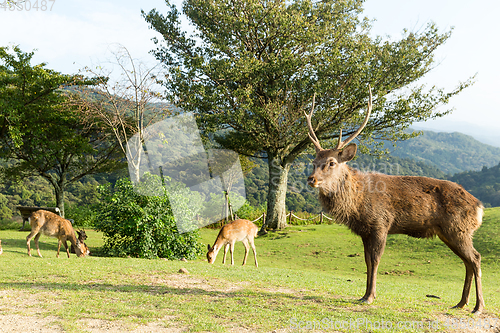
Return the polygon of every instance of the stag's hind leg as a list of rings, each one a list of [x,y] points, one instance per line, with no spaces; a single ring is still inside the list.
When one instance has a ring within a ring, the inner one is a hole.
[[[447,237],[439,233],[439,238],[458,256],[462,259],[466,268],[466,273],[461,301],[454,307],[461,308],[468,304],[471,286],[473,277],[475,278],[476,292],[476,304],[473,313],[481,313],[484,307],[484,301],[482,293],[481,270],[480,266],[481,262],[481,255],[474,249],[472,242],[472,237],[469,235],[462,235],[462,237],[452,236]]]

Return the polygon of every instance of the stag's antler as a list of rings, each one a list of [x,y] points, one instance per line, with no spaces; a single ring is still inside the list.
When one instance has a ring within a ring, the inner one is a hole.
[[[313,143],[316,149],[316,152],[323,150],[320,145],[319,141],[315,134],[312,126],[311,119],[313,114],[315,103],[315,98],[316,94],[314,94],[313,97],[312,106],[311,111],[309,115],[305,112],[304,111],[307,120],[308,128],[309,130],[308,135],[310,139]]]
[[[366,115],[364,121],[360,127],[346,140],[342,143],[342,129],[340,129],[340,132],[338,141],[337,145],[335,149],[339,150],[341,149],[350,142],[358,136],[364,128],[368,122],[370,114],[372,110],[372,94],[371,87],[369,84],[369,97],[367,114]]]

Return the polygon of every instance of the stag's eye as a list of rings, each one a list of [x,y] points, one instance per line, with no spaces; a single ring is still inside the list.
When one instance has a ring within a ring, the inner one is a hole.
[[[330,167],[334,167],[336,163],[333,161],[331,161],[329,165]]]

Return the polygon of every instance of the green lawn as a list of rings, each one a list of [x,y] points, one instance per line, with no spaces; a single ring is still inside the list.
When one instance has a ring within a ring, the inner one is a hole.
[[[68,331],[85,331],[89,320],[117,323],[125,330],[152,323],[165,327],[200,332],[258,331],[292,331],[296,328],[321,328],[326,331],[386,331],[389,323],[395,331],[444,331],[446,324],[473,323],[477,325],[500,318],[500,208],[487,209],[483,225],[475,235],[474,245],[482,255],[483,285],[486,307],[485,313],[478,317],[470,314],[475,302],[475,294],[471,294],[471,303],[465,310],[450,308],[460,300],[465,272],[464,264],[439,239],[421,240],[399,235],[389,237],[378,275],[378,298],[372,305],[357,304],[365,289],[365,267],[361,240],[345,227],[337,225],[317,225],[294,227],[256,239],[259,268],[255,268],[251,252],[245,267],[241,266],[244,251],[241,243],[236,245],[235,266],[222,266],[222,252],[211,266],[202,258],[191,262],[98,257],[78,258],[74,255],[68,260],[64,252],[56,259],[57,240],[42,236],[40,241],[43,258],[36,257],[36,248],[31,258],[27,256],[25,238],[28,232],[0,231],[4,253],[0,257],[0,314],[15,314],[51,318],[55,324]],[[89,238],[86,242],[92,251],[103,245],[99,233],[87,231]],[[202,229],[200,242],[213,244],[218,230]],[[179,268],[186,268],[190,275],[178,274]],[[425,295],[434,295],[441,298],[430,298]]]

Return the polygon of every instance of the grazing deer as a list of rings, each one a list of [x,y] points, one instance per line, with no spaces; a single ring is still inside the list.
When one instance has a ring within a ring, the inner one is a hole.
[[[48,236],[55,237],[59,240],[58,244],[57,257],[59,257],[60,248],[62,242],[64,245],[69,259],[70,256],[69,249],[67,245],[67,239],[75,248],[77,256],[82,257],[88,255],[88,248],[76,238],[74,230],[69,221],[54,213],[43,210],[37,210],[31,214],[30,218],[31,232],[26,238],[28,251],[28,255],[31,256],[31,251],[30,242],[33,237],[37,250],[39,256],[42,257],[39,247],[38,241],[42,233]]]
[[[226,256],[229,247],[230,247],[231,257],[231,265],[234,265],[234,257],[233,259],[234,246],[237,241],[242,241],[245,248],[245,254],[243,262],[245,266],[249,250],[249,243],[252,248],[254,254],[255,264],[258,268],[255,245],[254,244],[254,238],[257,236],[258,228],[255,224],[247,220],[239,219],[225,225],[221,229],[213,246],[207,245],[208,250],[207,257],[209,263],[213,264],[220,249],[225,245],[224,251],[223,264],[225,264]]]
[[[472,239],[473,233],[482,224],[483,208],[481,202],[454,182],[424,177],[402,176],[394,176],[377,173],[364,173],[350,168],[346,163],[354,158],[357,148],[356,143],[349,144],[363,129],[368,121],[372,107],[372,95],[370,87],[367,114],[361,126],[346,140],[342,142],[342,131],[335,149],[322,149],[311,123],[311,119],[314,109],[314,98],[311,113],[306,115],[310,138],[316,149],[316,157],[313,163],[314,170],[308,179],[308,185],[319,189],[319,200],[323,208],[335,217],[337,221],[344,224],[362,238],[367,269],[367,281],[366,292],[360,301],[370,303],[376,298],[376,276],[379,263],[384,250],[388,234],[403,234],[420,238],[429,238],[437,235],[465,264],[466,274],[462,297],[456,308],[463,308],[468,302],[473,277],[474,277],[477,297],[474,313],[481,313],[484,307],[481,279],[480,254],[474,249]]]
[[[1,239],[0,241],[0,256],[3,252],[3,250],[1,244]]]
[[[90,255],[90,252],[85,242],[84,241],[88,238],[86,234],[85,230],[77,230],[76,232],[78,236],[78,239],[83,245],[86,250],[85,253],[87,253],[87,255]],[[70,253],[76,254],[75,248],[72,243],[70,247]]]

